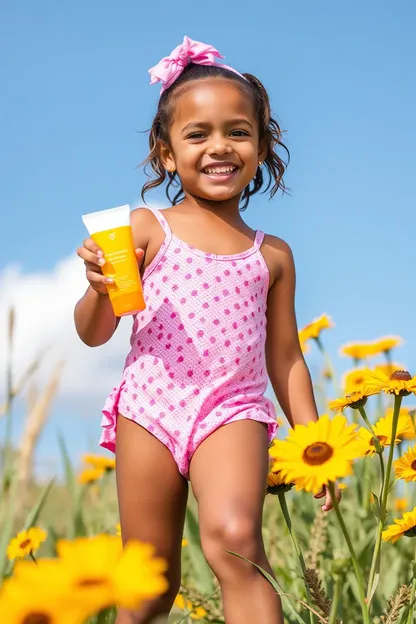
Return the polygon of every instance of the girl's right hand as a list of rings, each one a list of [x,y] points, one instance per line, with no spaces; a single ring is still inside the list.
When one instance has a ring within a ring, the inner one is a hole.
[[[84,262],[86,269],[86,277],[92,288],[98,293],[102,295],[107,295],[108,293],[106,286],[114,283],[114,279],[105,277],[102,272],[102,267],[105,263],[104,253],[91,238],[86,238],[83,243],[83,246],[77,249],[77,254]],[[142,260],[145,252],[141,249],[136,249],[135,251],[138,262]]]

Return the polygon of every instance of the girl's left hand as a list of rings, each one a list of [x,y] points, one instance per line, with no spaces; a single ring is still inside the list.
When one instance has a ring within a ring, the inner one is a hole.
[[[333,507],[332,501],[329,489],[325,484],[318,493],[314,495],[314,498],[318,499],[325,496],[325,502],[322,506],[322,511],[326,512],[330,511]],[[335,486],[336,496],[339,504],[341,500],[341,491],[337,483],[335,481]]]

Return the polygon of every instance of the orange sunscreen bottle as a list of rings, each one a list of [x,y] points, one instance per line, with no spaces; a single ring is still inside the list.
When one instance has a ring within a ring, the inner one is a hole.
[[[145,309],[142,287],[133,241],[130,218],[130,205],[125,205],[84,215],[82,219],[91,237],[103,252],[106,263],[102,268],[104,276],[112,278],[115,282],[106,285],[114,313],[117,317],[134,314]]]

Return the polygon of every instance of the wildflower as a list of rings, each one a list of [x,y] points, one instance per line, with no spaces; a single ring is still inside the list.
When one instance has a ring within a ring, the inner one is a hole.
[[[204,618],[207,614],[206,610],[202,607],[194,607],[191,601],[184,598],[183,594],[178,594],[173,604],[180,610],[188,612],[191,619],[198,620]]]
[[[346,394],[347,394],[356,390],[360,390],[362,387],[367,374],[371,371],[367,368],[355,368],[348,371],[344,374],[342,381],[342,386]]]
[[[345,355],[350,357],[357,362],[365,359],[373,355],[372,347],[371,343],[367,342],[352,342],[341,346],[339,351],[341,355]]]
[[[323,415],[317,422],[310,421],[307,425],[295,425],[294,429],[290,430],[287,439],[282,441],[277,440],[269,450],[270,455],[275,461],[272,470],[281,471],[281,476],[288,482],[294,482],[297,490],[303,489],[317,493],[326,485],[352,473],[352,461],[361,455],[356,430],[356,424],[348,425],[345,417],[341,415],[335,416],[331,421],[327,415]]]
[[[398,346],[403,343],[402,337],[396,336],[385,336],[373,341],[372,343],[373,355],[377,355],[381,353],[389,353],[394,347]]]
[[[84,484],[89,484],[94,483],[100,479],[101,479],[104,474],[104,470],[97,468],[89,468],[84,470],[79,474],[78,479],[79,483]]]
[[[349,407],[353,409],[357,409],[364,406],[367,401],[367,397],[368,395],[361,390],[355,390],[346,395],[343,399],[338,399],[333,401],[329,403],[329,408],[333,411],[342,411],[346,408]]]
[[[92,468],[99,469],[105,471],[111,471],[115,469],[115,459],[113,458],[97,455],[89,454],[83,455],[83,462],[92,466]]]
[[[373,426],[374,435],[377,437],[382,447],[389,446],[392,444],[392,418],[386,417],[384,418],[380,418]],[[375,454],[376,450],[373,437],[371,433],[368,429],[361,427],[359,431],[359,436],[363,446],[363,454],[367,456]],[[407,429],[407,420],[399,415],[395,440],[394,444],[398,444],[403,436],[403,432]]]
[[[412,377],[408,371],[403,371],[397,370],[389,376],[388,376],[380,370],[377,370],[369,374],[364,384],[365,391],[374,394],[382,391],[386,393],[391,394],[406,396],[412,393],[416,394],[416,377]]]
[[[411,512],[405,512],[402,519],[394,519],[395,524],[390,526],[382,533],[382,537],[383,541],[392,541],[393,544],[402,536],[412,537],[416,537],[416,506]]]
[[[119,523],[117,523],[115,529],[116,527],[116,535],[117,537],[121,537],[121,524]]]
[[[405,511],[408,506],[408,499],[406,498],[396,498],[394,501],[394,507],[396,511]]]
[[[37,527],[33,527],[26,531],[18,532],[18,536],[11,540],[7,549],[7,555],[10,561],[17,558],[21,558],[34,553],[47,538],[47,532]]]
[[[294,484],[292,483],[287,483],[282,476],[280,471],[276,472],[269,472],[267,479],[267,487],[266,491],[268,494],[272,494],[276,495],[280,493],[288,492],[292,488]]]
[[[385,363],[381,364],[377,364],[374,370],[378,370],[377,369],[381,371],[388,376],[392,375],[396,370],[404,370],[405,368],[406,367],[402,364],[394,363]]]
[[[323,330],[334,326],[331,318],[327,314],[322,314],[320,317],[315,319],[310,323],[300,330],[299,335],[301,344],[305,342],[310,339],[317,339],[320,335]]]
[[[413,448],[409,448],[401,457],[393,462],[395,470],[396,476],[398,479],[402,479],[408,482],[416,482],[416,444]]]
[[[406,407],[400,407],[400,415],[403,419],[406,424],[406,426],[402,434],[402,439],[412,440],[416,438],[416,432],[412,417],[411,416],[411,410]],[[393,413],[393,409],[389,408],[386,413],[386,417],[392,422]]]
[[[182,539],[182,548],[187,546],[189,545],[189,541],[186,539]]]

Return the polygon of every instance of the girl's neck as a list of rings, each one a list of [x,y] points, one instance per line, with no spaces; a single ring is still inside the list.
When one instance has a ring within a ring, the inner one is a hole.
[[[240,196],[234,197],[224,201],[213,201],[189,195],[185,193],[185,198],[179,205],[185,210],[199,211],[202,213],[210,213],[230,223],[235,224],[243,222],[239,208],[239,204]]]

